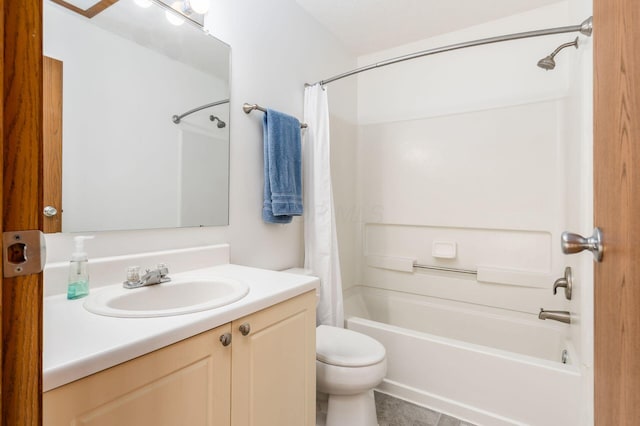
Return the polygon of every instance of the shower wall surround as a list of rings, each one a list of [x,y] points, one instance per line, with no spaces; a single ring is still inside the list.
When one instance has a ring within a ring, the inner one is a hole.
[[[555,275],[561,276],[566,263],[572,259],[561,254],[558,242],[569,216],[577,212],[565,203],[568,183],[579,179],[568,172],[576,158],[568,156],[579,137],[570,137],[569,129],[580,124],[566,122],[571,90],[569,74],[575,71],[577,55],[567,55],[554,71],[548,73],[535,66],[539,56],[567,36],[551,36],[466,49],[388,67],[358,76],[359,156],[359,186],[362,208],[362,239],[363,255],[414,257],[419,263],[473,269],[482,266],[548,276],[550,290]],[[570,16],[568,2],[563,2],[424,41],[359,58],[360,65],[435,46],[511,32],[565,25],[582,19]],[[420,291],[438,296],[506,308],[525,290],[521,287],[476,282],[475,278],[447,275],[418,273],[411,280],[424,281]],[[541,306],[566,309],[569,303],[544,289],[535,291],[539,296],[519,301],[518,310],[535,314]],[[432,255],[432,242],[442,240],[457,243],[457,258],[439,259]],[[361,281],[380,283],[383,270],[363,265]],[[479,299],[469,295],[476,290],[485,295]],[[445,284],[450,281],[461,281],[467,284]]]
[[[243,101],[251,101],[285,111],[296,116],[302,116],[304,82],[316,80],[320,76],[355,67],[356,59],[331,34],[310,17],[294,2],[283,0],[268,1],[250,0],[242,2],[230,1],[217,2],[215,12],[206,19],[205,26],[214,35],[232,46],[231,138],[230,153],[230,207],[229,226],[99,233],[87,248],[91,257],[127,254],[144,251],[228,242],[231,246],[231,262],[271,269],[279,269],[301,265],[303,256],[302,223],[300,219],[285,227],[264,225],[260,215],[262,199],[262,124],[258,116],[246,116],[241,109]],[[355,81],[346,82],[331,97],[331,113],[348,123],[355,122]],[[72,235],[66,234],[47,234],[48,262],[67,260],[72,248]],[[333,139],[339,142],[341,135],[336,133]]]
[[[526,312],[534,319],[540,308],[571,311],[577,323],[566,328],[566,334],[573,342],[583,371],[582,424],[590,424],[591,407],[589,394],[592,358],[592,260],[587,256],[564,256],[559,249],[560,234],[567,229],[591,234],[591,60],[592,39],[580,36],[580,48],[559,59],[554,72],[538,69],[536,62],[559,44],[573,39],[574,35],[558,35],[471,48],[397,64],[358,75],[358,204],[363,214],[358,233],[358,279],[344,286],[357,284],[505,309],[505,316],[511,311]],[[574,24],[590,16],[590,5],[581,0],[569,0],[463,30],[357,58],[360,66],[434,47],[496,35]],[[400,272],[367,265],[367,256],[411,257],[421,264],[470,269],[489,267],[521,272],[536,278],[541,288],[478,281],[471,275],[424,271]],[[577,292],[572,302],[552,293],[553,280],[562,276],[565,265],[574,268]],[[456,242],[457,256],[450,260],[432,256],[433,241]]]

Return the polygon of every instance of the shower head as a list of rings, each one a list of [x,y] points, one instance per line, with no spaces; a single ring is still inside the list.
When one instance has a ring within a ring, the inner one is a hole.
[[[538,61],[537,66],[545,70],[552,70],[554,69],[556,64],[552,56],[549,55],[544,58],[543,58]]]
[[[557,48],[549,55],[538,61],[537,66],[545,70],[553,70],[556,64],[554,58],[561,50],[567,47],[574,46],[577,50],[578,46],[578,38],[577,36],[573,42],[564,43]]]
[[[224,128],[226,125],[227,124],[218,117],[213,115],[210,115],[209,119],[213,122],[216,120],[218,121],[217,126],[219,128]]]

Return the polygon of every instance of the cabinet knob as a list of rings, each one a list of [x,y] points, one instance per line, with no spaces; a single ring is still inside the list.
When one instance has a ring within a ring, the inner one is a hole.
[[[220,336],[220,341],[222,344],[222,345],[226,347],[227,346],[231,343],[232,337],[231,333],[226,333]]]
[[[247,336],[250,333],[251,329],[250,324],[248,323],[244,323],[240,325],[239,330],[243,336]]]

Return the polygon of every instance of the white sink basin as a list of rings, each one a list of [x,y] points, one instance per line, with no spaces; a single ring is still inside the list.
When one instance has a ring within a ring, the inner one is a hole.
[[[207,310],[227,305],[241,299],[249,293],[249,287],[246,283],[228,278],[217,277],[204,279],[185,279],[134,289],[125,289],[120,285],[115,285],[98,290],[88,296],[84,303],[84,308],[90,312],[101,315],[117,317],[154,317],[178,315]]]

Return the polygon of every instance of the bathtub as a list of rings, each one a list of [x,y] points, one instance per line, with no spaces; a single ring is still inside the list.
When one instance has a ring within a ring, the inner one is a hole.
[[[533,315],[363,286],[356,286],[345,291],[344,299],[346,327],[373,337],[382,343],[387,351],[388,371],[385,379],[377,390],[480,425],[509,425],[574,426],[579,424],[579,400],[581,379],[576,356],[568,337],[568,327],[564,324],[539,320]]]

